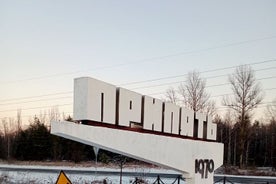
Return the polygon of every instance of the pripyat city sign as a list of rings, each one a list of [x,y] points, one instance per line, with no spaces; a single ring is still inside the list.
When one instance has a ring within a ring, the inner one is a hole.
[[[216,140],[216,124],[212,123],[212,119],[205,114],[187,109],[168,102],[162,102],[161,100],[139,94],[135,92],[122,88],[117,88],[116,86],[91,78],[81,78],[75,79],[74,98],[74,119],[79,120],[87,120],[126,127],[140,126],[143,130],[149,130],[169,134],[190,137],[206,140]]]
[[[215,169],[222,165],[223,161],[223,144],[215,142],[217,130],[216,124],[212,123],[212,119],[204,114],[187,109],[168,102],[162,102],[161,100],[139,94],[135,92],[122,88],[117,87],[111,84],[88,77],[76,78],[74,84],[74,120],[80,123],[64,122],[51,122],[51,133],[60,136],[100,148],[105,149],[154,164],[171,168],[181,172],[185,178],[186,184],[197,184],[202,183],[206,184],[213,183],[213,174]]]

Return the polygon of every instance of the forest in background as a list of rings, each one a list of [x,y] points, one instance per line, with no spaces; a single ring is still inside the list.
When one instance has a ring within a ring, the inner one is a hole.
[[[74,162],[89,161],[95,161],[95,156],[93,147],[50,134],[49,122],[41,121],[38,117],[34,117],[30,124],[26,129],[22,129],[20,120],[9,122],[9,124],[17,128],[10,132],[9,129],[0,132],[0,159],[5,160],[34,161],[70,161]],[[276,168],[276,150],[275,141],[276,123],[275,118],[268,122],[262,122],[256,121],[252,123],[249,122],[250,126],[248,128],[249,136],[246,141],[246,147],[244,156],[245,162],[245,167],[271,167]],[[223,118],[217,115],[212,121],[217,124],[217,141],[224,143],[224,166],[239,166],[239,161],[238,157],[240,154],[238,131],[240,124],[239,122],[234,123],[229,120],[230,116]],[[100,150],[98,156],[98,161],[104,163],[108,163],[118,156],[117,154],[104,150]],[[68,121],[73,121],[70,116],[65,119]],[[8,122],[1,122],[7,124]]]
[[[95,161],[95,154],[92,146],[87,145],[50,134],[50,122],[43,118],[39,119],[38,117],[34,117],[30,122],[30,125],[26,129],[22,129],[20,117],[17,121],[9,120],[9,122],[2,121],[2,123],[6,125],[3,132],[0,132],[0,159],[4,160],[33,161],[71,161],[77,163],[83,161]],[[106,163],[110,162],[113,158],[118,156],[117,154],[104,150],[100,150],[98,154],[98,161],[101,162]],[[66,121],[72,121],[72,119],[69,115],[69,117],[65,118]],[[11,127],[12,125],[13,129],[11,130],[6,127]]]
[[[200,77],[199,73],[195,71],[189,73],[185,82],[180,85],[178,89],[169,88],[166,93],[164,100],[192,110],[196,112],[204,113],[213,117],[213,122],[217,124],[217,141],[224,144],[224,166],[238,166],[239,168],[258,167],[270,167],[275,169],[276,165],[276,99],[266,107],[265,118],[253,121],[253,113],[258,111],[257,107],[261,104],[264,96],[260,83],[256,78],[254,70],[248,65],[242,65],[237,67],[233,74],[229,75],[229,83],[231,87],[232,93],[224,97],[222,103],[226,108],[225,114],[221,118],[216,112],[215,102],[210,99],[210,95],[206,90],[206,80]],[[58,115],[58,109],[51,109],[47,116],[42,113],[39,117],[35,116],[29,123],[22,121],[20,109],[16,119],[8,118],[3,118],[1,123],[0,136],[0,159],[9,160],[37,160],[42,161],[46,160],[55,161],[60,161],[64,160],[78,162],[95,160],[95,155],[92,147],[56,136],[50,134],[50,121],[54,120],[57,121],[63,119],[68,121],[72,121],[71,116],[60,118]],[[107,163],[119,156],[118,155],[101,149],[98,156],[98,161]],[[28,128],[22,128],[22,124],[29,124]]]

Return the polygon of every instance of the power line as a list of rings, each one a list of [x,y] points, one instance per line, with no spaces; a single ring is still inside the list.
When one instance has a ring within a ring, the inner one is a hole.
[[[67,99],[71,98],[71,100],[73,96],[68,96],[64,97],[50,98],[45,99],[33,100],[29,101],[19,102],[8,103],[0,104],[0,106],[6,105],[21,104],[29,103],[34,102],[47,101],[56,100]]]
[[[263,105],[276,105],[276,102],[274,101],[270,101],[266,102],[262,102],[258,104],[258,106]],[[224,105],[217,107],[215,108],[217,109],[221,109],[230,108],[227,106],[222,106]]]
[[[33,117],[31,116],[36,117],[41,118],[37,116],[49,116],[53,114],[51,113],[44,113],[39,115],[34,114],[26,115],[22,116],[21,114],[20,118]],[[73,112],[72,112],[62,112],[58,113],[52,113],[55,115],[71,114],[73,114]],[[0,119],[15,118],[19,117],[17,116],[11,116],[7,117],[0,117]]]
[[[188,80],[183,80],[185,81],[180,81],[172,82],[164,83],[153,85],[143,86],[141,87],[131,88],[131,90],[141,89],[148,88],[156,87],[169,85],[174,84],[183,83],[181,82],[185,82]],[[205,78],[203,79],[214,78],[225,76],[228,76],[224,74],[225,75],[223,75],[214,76]]]
[[[60,104],[56,105],[48,106],[36,107],[30,108],[20,109],[23,110],[28,110],[37,109],[48,108],[52,108],[54,106],[66,106],[73,105],[73,103],[67,103],[69,104],[64,104],[58,105]],[[208,86],[205,87],[210,87],[219,86],[228,85],[231,83],[222,83],[224,84],[220,84]],[[1,112],[7,112],[16,111],[19,109],[9,109],[11,110],[6,110],[0,111]],[[269,77],[258,79],[256,80],[263,80],[267,79],[276,78],[276,76],[272,76],[274,77]],[[215,97],[227,95],[234,95],[232,94],[222,94],[224,95],[219,95],[213,96],[211,97]],[[276,89],[276,88],[270,88],[266,89],[263,90],[272,90]],[[179,101],[183,101],[181,100],[176,100]]]
[[[73,97],[71,96],[67,96],[65,97],[60,97],[47,99],[43,99],[28,101],[20,102],[8,103],[0,104],[0,106],[2,105],[6,105],[19,104],[35,102],[51,100],[68,99]],[[72,91],[68,92],[65,92],[50,94],[35,96],[24,97],[22,98],[12,99],[2,100],[5,101],[9,101],[20,100],[34,98],[40,97],[51,96],[61,94],[65,94],[72,93]],[[221,86],[228,85],[231,83],[220,83],[222,84],[218,84],[206,86],[206,88],[212,87],[216,87]],[[159,86],[170,84],[174,84],[172,83],[167,83],[163,84],[151,86],[141,87],[142,88],[154,87]],[[154,95],[165,94],[165,90],[164,92],[153,93],[147,94],[145,95]],[[276,78],[276,76],[271,76],[273,77],[267,77],[259,79],[256,80],[262,80]],[[227,95],[232,95],[230,94],[221,94],[223,95],[219,95],[211,96],[211,98],[213,97],[217,97]],[[214,76],[208,78],[220,77],[225,75],[222,75],[218,76]],[[271,88],[267,89],[263,89],[266,90],[272,90],[276,89],[276,88]],[[137,88],[132,88],[135,89],[139,89]],[[175,82],[178,83],[180,82]],[[184,80],[183,82],[185,82]],[[2,112],[1,110],[0,112]]]
[[[260,105],[254,108],[256,109],[260,108],[264,108],[274,106],[276,106],[276,104],[264,104]],[[228,107],[223,107],[225,108],[221,107],[217,107],[216,110],[218,111],[222,111],[226,109],[231,109]]]
[[[61,104],[50,106],[41,106],[30,108],[20,109],[21,111],[26,110],[40,109],[47,108],[51,108],[55,106],[59,107],[62,106],[70,106],[74,104],[70,103],[68,104]],[[275,106],[276,104],[274,101],[270,101],[272,102],[266,102],[260,103],[261,106],[256,107],[258,108],[263,107],[265,104],[266,106],[264,107],[270,106]],[[0,111],[1,112],[10,112],[19,110],[17,109],[10,109],[12,110],[8,110]],[[217,109],[226,109],[229,107],[225,106],[221,106],[219,107],[215,108]],[[3,117],[1,118],[5,118],[7,117]],[[180,101],[182,100],[177,100]],[[42,115],[44,115],[43,113]]]
[[[206,86],[206,88],[210,87],[214,87],[228,85],[231,83],[220,83],[222,84],[218,84]],[[259,79],[255,79],[258,80],[264,80],[269,79],[276,78],[276,76],[271,76],[273,77],[267,77]],[[148,94],[146,95],[156,95],[163,94],[166,92],[165,91],[161,92]],[[209,96],[211,97],[215,97],[227,95],[232,95],[230,94],[221,94],[223,95]],[[276,89],[276,88],[270,88],[266,89],[262,89],[265,90],[272,90]]]
[[[219,84],[206,86],[206,88],[213,87],[222,86],[231,84],[229,83],[221,83],[223,84]],[[257,79],[255,80],[263,80],[276,78],[276,76],[270,76],[272,77],[268,77]]]
[[[260,105],[255,108],[261,108],[269,106],[274,106],[276,105],[275,101],[269,101],[271,102],[266,102],[260,103]],[[31,108],[19,109],[21,110],[29,110],[38,109],[47,108],[51,108],[54,106],[40,106],[42,107],[37,107]],[[230,107],[224,106],[218,106],[220,107],[216,107],[216,110],[223,109],[221,110],[225,109],[227,109]],[[57,106],[68,106],[73,104],[71,102],[70,104],[66,104],[54,105]],[[4,112],[17,111],[18,109],[12,109],[14,110],[10,110],[0,111],[0,112]],[[35,115],[26,115],[24,116],[20,116],[22,117],[26,117],[33,116]],[[69,113],[73,113],[71,112],[64,112],[60,113],[57,114]],[[50,115],[50,113],[47,114],[43,113],[40,115]],[[6,118],[8,117],[1,117],[0,119]],[[16,116],[11,116],[14,117],[18,117]],[[180,101],[182,100],[177,100]]]
[[[49,106],[41,106],[29,108],[24,108],[26,109],[23,108],[19,110],[29,110],[37,109],[50,108],[58,106],[58,107],[62,106],[66,106],[73,105],[72,103],[68,103],[66,104],[60,104]],[[9,112],[16,111],[19,109],[11,109],[9,110],[4,110],[0,111],[1,112]]]
[[[182,52],[160,56],[154,57],[138,60],[133,61],[129,62],[120,63],[120,64],[97,67],[93,69],[83,70],[75,71],[71,72],[61,73],[49,75],[34,77],[26,79],[12,81],[0,82],[1,83],[13,83],[27,81],[34,80],[38,80],[48,78],[52,78],[62,76],[71,75],[83,72],[93,71],[119,67],[124,66],[138,64],[152,62],[156,62],[159,60],[160,60],[177,56],[192,54],[197,53],[204,52],[221,48],[230,47],[238,45],[246,44],[252,42],[260,41],[265,40],[272,39],[276,38],[276,36],[268,36],[270,37],[266,37],[255,39],[229,43],[207,48],[189,51]]]
[[[46,99],[41,99],[37,100],[27,101],[16,103],[12,103],[0,104],[0,105],[4,105],[19,104],[35,102],[51,100],[65,99],[72,98],[72,96],[67,96],[65,97],[61,97]],[[73,93],[71,92],[66,92],[65,93],[61,93],[49,94],[37,96],[29,97],[26,98],[33,98],[40,97],[51,96],[59,94]],[[218,84],[206,86],[206,88],[212,87],[216,87],[221,86],[228,85],[231,83],[220,83],[222,84]],[[271,76],[273,77],[267,77],[259,79],[256,80],[262,80],[276,78],[276,76]],[[156,93],[146,94],[147,95],[156,95],[166,93],[164,92],[158,92],[160,93]],[[228,95],[233,95],[231,94],[221,94],[223,95],[219,95],[211,96],[211,98],[216,97]],[[10,110],[0,111],[1,112],[16,111],[17,109],[15,110]],[[276,89],[276,88],[271,88],[267,89],[263,89],[266,90],[272,90]],[[27,99],[25,98],[19,98],[22,99]],[[214,76],[212,77],[216,77],[218,76]],[[9,101],[7,100],[6,100],[4,101]],[[153,87],[155,87],[154,85]],[[14,100],[13,98],[12,100]]]
[[[163,91],[162,92],[158,92],[154,93],[144,94],[147,95],[151,96],[164,94],[167,92]],[[210,96],[210,98],[216,97],[229,95],[233,95],[233,93],[228,93],[226,94],[222,94],[218,95]],[[275,90],[276,88],[269,88],[267,89],[263,89],[264,91]]]
[[[266,60],[258,62],[244,64],[240,65],[236,65],[227,67],[218,68],[204,71],[200,72],[197,72],[201,74],[204,73],[214,72],[217,71],[224,70],[236,68],[236,67],[244,65],[251,65],[249,66],[256,65],[266,63],[275,62],[276,60],[276,59],[269,59],[271,60]],[[153,82],[161,80],[170,79],[174,78],[183,77],[188,75],[188,73],[184,74],[170,76],[158,78],[148,80],[138,81],[131,82],[127,83],[120,84],[117,86],[124,86],[136,84],[151,82]]]
[[[71,94],[74,92],[72,91],[66,91],[68,92],[63,92],[46,94],[42,95],[34,96],[30,96],[18,98],[6,99],[0,100],[0,102],[13,101],[29,99],[43,97],[59,95],[64,94]],[[173,84],[181,83],[186,81],[177,81],[175,82],[163,83],[155,85],[143,86],[141,87],[131,88],[132,90],[137,89],[142,89],[155,87],[168,85]],[[159,79],[154,79],[143,81],[138,81],[130,83],[127,83],[127,85],[140,83],[157,81],[157,80],[174,78],[177,76],[167,76],[169,77],[157,78]],[[242,65],[236,65],[234,66],[227,67],[214,69],[212,70],[208,70],[200,72],[199,73],[215,72],[216,71],[228,69],[237,67]],[[270,62],[275,62],[276,60],[276,59],[270,59],[272,60],[268,60],[252,63],[246,65],[253,65],[265,63]],[[225,75],[220,75],[203,78],[206,79],[215,78],[220,77],[227,76],[227,74],[223,74]],[[255,70],[256,72],[259,71],[275,69],[276,67],[272,67],[268,68],[264,68],[256,70]],[[222,84],[221,84],[210,86],[208,87],[212,87],[226,85],[226,83]],[[184,74],[182,75],[177,75],[180,76],[184,76],[188,74]],[[153,94],[158,94],[156,93],[155,93]]]
[[[52,96],[64,94],[71,94],[74,92],[72,91],[66,91],[68,92],[63,92],[53,93],[41,95],[35,96],[29,96],[17,98],[6,99],[0,100],[0,102],[11,101],[21,100],[28,99],[43,97]]]
[[[218,95],[210,96],[210,98],[223,96],[227,96],[234,95],[234,93],[226,93],[228,94],[224,94]],[[275,90],[276,88],[266,88],[268,89],[263,89],[264,91],[271,90]],[[177,98],[176,102],[181,102],[184,100],[178,99]],[[162,93],[155,93],[158,94],[164,94]],[[276,103],[274,101],[270,103]],[[146,94],[149,95],[154,95],[152,94]],[[266,102],[269,103],[271,102]]]
[[[140,87],[131,88],[131,90],[141,89],[148,88],[163,86],[174,84],[183,83],[181,82],[186,82],[187,80],[182,81],[184,80],[180,81],[178,81],[172,82],[164,83],[153,85],[144,86]],[[230,74],[222,74],[224,75],[219,75],[207,77],[206,77],[202,79],[207,79],[216,78],[228,76]],[[270,67],[268,68],[264,68],[256,70],[254,71],[256,72],[260,71],[269,70],[276,69],[276,67]]]

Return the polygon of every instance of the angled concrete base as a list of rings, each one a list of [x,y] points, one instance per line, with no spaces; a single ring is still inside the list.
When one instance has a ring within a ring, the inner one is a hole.
[[[195,159],[212,159],[214,162],[214,169],[216,169],[222,165],[223,161],[223,144],[212,142],[208,142],[157,135],[123,130],[104,127],[92,126],[67,122],[63,122],[51,122],[51,133],[63,137],[89,145],[94,146],[117,153],[160,166],[164,166],[181,172],[186,179],[187,177],[186,183],[191,183],[195,184],[200,183],[209,184],[213,183],[213,172],[207,174],[207,178],[199,173],[195,173]],[[201,168],[202,171],[207,169]]]

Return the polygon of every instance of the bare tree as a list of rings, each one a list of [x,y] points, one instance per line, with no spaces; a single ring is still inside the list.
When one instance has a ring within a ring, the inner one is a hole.
[[[8,123],[6,118],[2,119],[2,125],[4,133],[5,138],[8,134],[9,132],[9,130]]]
[[[57,106],[54,106],[56,107],[52,107],[48,112],[50,113],[48,113],[49,117],[49,122],[53,121],[57,121],[60,120],[60,115],[59,110]]]
[[[229,96],[223,99],[223,105],[224,105],[232,109],[237,113],[239,120],[239,137],[240,141],[239,144],[240,152],[239,157],[240,167],[243,167],[244,163],[244,153],[246,140],[249,135],[248,131],[250,123],[248,119],[251,117],[250,112],[258,106],[261,102],[263,98],[263,95],[261,91],[260,85],[255,78],[255,74],[251,67],[247,65],[238,66],[233,74],[229,76],[229,80],[232,90],[234,94],[231,99]]]
[[[165,100],[172,103],[182,105],[189,109],[191,109],[196,112],[203,112],[213,117],[215,115],[216,109],[215,101],[210,100],[210,96],[206,91],[206,81],[200,77],[199,72],[194,71],[187,74],[187,80],[179,86],[177,91],[173,88],[171,87],[166,91],[165,96]]]
[[[276,98],[275,98],[272,103],[271,105],[267,105],[267,108],[265,114],[267,118],[267,121],[271,123],[269,124],[269,128],[268,133],[269,131],[269,137],[266,136],[266,143],[268,139],[270,139],[270,143],[269,145],[267,144],[269,147],[270,153],[271,166],[275,169],[276,169],[276,147],[275,143],[276,129]],[[269,154],[265,154],[265,159],[266,157],[266,155],[270,155]]]
[[[165,96],[167,100],[166,101],[176,104],[177,104],[179,100],[178,99],[177,93],[175,89],[172,87],[171,87],[168,89],[167,90],[165,94]]]
[[[180,85],[179,88],[179,93],[182,97],[184,106],[195,111],[195,112],[199,111],[206,112],[212,112],[213,114],[215,107],[215,103],[209,100],[210,96],[206,91],[206,81],[200,77],[199,72],[194,71],[189,73],[188,73],[186,82]]]
[[[21,113],[21,109],[18,109],[17,112],[17,119],[16,120],[17,126],[16,130],[17,128],[16,132],[17,134],[20,130],[21,132],[22,126],[22,120]]]
[[[40,111],[40,113],[38,117],[37,117],[42,124],[46,124],[47,122],[47,113],[45,109],[44,111]]]
[[[268,121],[272,122],[276,122],[276,99],[274,99],[271,105],[267,105],[266,111],[265,114],[268,119]]]
[[[216,104],[214,100],[208,100],[208,102],[207,102],[204,110],[203,111],[212,117],[214,117],[216,113]]]
[[[7,147],[4,149],[6,149],[5,153],[7,157],[7,159],[9,159],[10,153],[10,137],[9,133],[10,135],[10,130],[9,125],[7,119],[2,119],[2,123],[4,134],[4,140]]]
[[[231,165],[231,150],[232,134],[232,129],[233,119],[233,115],[231,111],[229,110],[228,110],[225,115],[225,116],[224,120],[226,125],[228,129],[228,140],[227,155],[227,164],[230,165]]]

